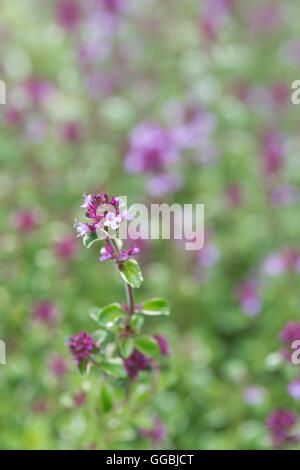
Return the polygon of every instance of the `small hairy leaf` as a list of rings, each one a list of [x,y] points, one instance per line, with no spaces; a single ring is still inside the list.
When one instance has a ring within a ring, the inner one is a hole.
[[[164,299],[160,298],[155,298],[147,300],[142,304],[142,313],[146,315],[169,315],[170,311],[168,302]]]
[[[141,285],[143,281],[143,277],[140,269],[138,264],[135,260],[131,259],[130,259],[125,262],[119,265],[119,270],[122,277],[125,281],[126,282],[134,288],[139,288]]]

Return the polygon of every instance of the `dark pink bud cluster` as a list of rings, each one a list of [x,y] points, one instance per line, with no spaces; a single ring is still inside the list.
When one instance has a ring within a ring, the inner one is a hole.
[[[300,437],[292,433],[292,429],[296,422],[296,415],[290,411],[285,409],[277,409],[268,416],[266,423],[269,429],[272,441],[274,446],[278,448],[283,446],[287,444],[297,443]]]
[[[130,257],[138,254],[141,251],[136,246],[132,246],[130,249],[126,250],[122,250],[119,255],[118,260],[116,257],[115,253],[113,249],[108,241],[106,241],[106,243],[99,259],[101,261],[105,261],[109,259],[116,259],[117,262],[122,262],[126,261]]]
[[[147,356],[146,356],[136,349],[134,349],[132,353],[128,358],[124,360],[124,365],[127,373],[130,377],[135,378],[137,377],[140,371],[144,370],[149,368],[151,359]]]
[[[95,344],[93,339],[86,331],[81,331],[76,335],[72,336],[68,344],[69,349],[70,353],[74,356],[76,363],[79,364],[85,359],[89,358],[95,350]]]

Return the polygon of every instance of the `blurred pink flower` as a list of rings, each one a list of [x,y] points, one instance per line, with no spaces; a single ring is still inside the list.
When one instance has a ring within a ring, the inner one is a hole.
[[[265,396],[265,392],[264,388],[259,386],[253,385],[251,385],[244,390],[244,395],[243,393],[244,400],[248,405],[253,406],[260,404],[264,401]]]
[[[62,237],[61,236],[60,240],[56,241],[54,245],[54,251],[57,257],[63,261],[71,259],[75,257],[77,253],[79,248],[78,244],[76,240],[73,236],[66,235]]]
[[[39,144],[43,142],[46,134],[47,126],[46,122],[41,118],[38,116],[31,116],[26,123],[25,128],[25,136],[30,143],[35,144]]]
[[[269,429],[271,438],[274,446],[277,448],[285,446],[287,444],[292,444],[298,442],[299,436],[293,433],[293,428],[296,423],[297,419],[296,414],[286,409],[277,409],[271,413],[266,420],[266,424]]]
[[[282,17],[281,6],[271,1],[267,1],[260,4],[253,6],[251,11],[247,13],[247,21],[250,27],[255,34],[269,34],[272,30],[277,30],[281,27],[282,23]]]
[[[165,426],[164,426],[159,418],[155,417],[153,421],[154,425],[151,429],[145,429],[143,428],[139,429],[139,433],[141,437],[149,439],[152,444],[154,446],[158,444],[165,439],[167,434],[167,430]]]
[[[295,400],[299,401],[300,399],[300,379],[297,379],[293,381],[288,385],[287,390],[290,396],[292,396]]]
[[[44,398],[38,398],[33,402],[31,407],[33,412],[37,414],[42,414],[47,413],[50,409],[50,405],[48,401]]]
[[[289,205],[296,203],[299,199],[300,192],[298,187],[294,185],[286,184],[279,184],[270,191],[269,195],[270,199],[273,204],[278,206]]]
[[[238,206],[241,204],[242,200],[242,190],[241,186],[237,183],[232,184],[226,188],[225,193],[226,198],[230,206],[235,207],[233,206]]]
[[[263,133],[262,138],[262,150],[263,168],[266,174],[269,175],[275,174],[279,171],[282,166],[284,158],[284,141],[282,133],[277,131],[268,131]]]
[[[41,322],[48,326],[54,326],[58,323],[60,314],[56,306],[50,301],[40,301],[35,304],[35,305],[33,309],[33,316],[34,320]]]
[[[64,377],[63,376],[67,373],[69,369],[67,361],[63,356],[56,355],[50,359],[50,368],[54,375],[58,378]]]
[[[238,286],[237,290],[237,294],[239,299],[240,305],[246,316],[256,316],[261,312],[262,308],[262,304],[260,298],[259,291],[259,287],[257,283],[253,281],[248,281]]]
[[[23,118],[22,112],[13,107],[7,107],[9,108],[5,109],[4,116],[4,121],[6,125],[11,126],[20,126],[22,122]]]
[[[63,124],[61,130],[62,136],[64,140],[70,143],[77,143],[81,140],[82,134],[82,128],[80,122],[71,121]]]
[[[279,55],[281,58],[282,62],[286,63],[287,64],[296,68],[299,67],[300,63],[300,40],[298,39],[293,39],[285,41],[280,45],[279,51]]]
[[[39,211],[36,209],[24,209],[15,212],[12,217],[12,222],[14,226],[19,232],[23,232],[27,233],[30,232],[36,228],[39,224]]]
[[[79,22],[81,18],[81,14],[82,14],[80,5],[77,0],[59,0],[57,7],[57,20],[60,25],[64,28],[68,30],[73,30],[77,27]]]
[[[157,198],[163,196],[164,194],[178,191],[182,186],[182,181],[179,175],[172,173],[159,173],[161,174],[156,174],[152,176],[148,179],[147,186],[147,191],[149,195]]]
[[[197,257],[198,262],[204,267],[213,267],[217,262],[220,258],[220,253],[217,247],[214,243],[207,240],[207,241],[202,249],[198,252]]]
[[[51,92],[54,88],[52,84],[49,83],[51,82],[34,77],[33,77],[29,79],[24,83],[24,87],[33,103],[38,104],[40,104],[44,102],[49,96]]]
[[[278,276],[288,271],[300,272],[300,253],[298,250],[287,248],[278,253],[276,253],[268,257],[264,262],[262,267],[264,274],[271,276]]]
[[[75,407],[82,407],[86,402],[86,393],[83,391],[74,395],[73,399]]]
[[[124,0],[100,0],[100,2],[105,10],[109,13],[114,15],[119,13],[122,12],[126,3],[126,1]]]
[[[212,113],[190,106],[183,109],[183,122],[176,126],[175,125],[172,132],[173,138],[177,145],[181,148],[194,148],[200,145],[210,137],[216,127],[216,117]]]
[[[232,7],[234,6],[235,0],[204,0],[203,4],[200,23],[202,27],[203,31],[205,35],[208,40],[216,40],[219,32],[229,19]]]
[[[300,339],[300,323],[298,322],[290,322],[285,325],[283,329],[280,333],[279,335],[279,339],[283,342],[289,343],[291,344],[295,341]]]
[[[178,159],[178,150],[174,140],[170,131],[159,124],[155,122],[142,122],[131,131],[129,143],[129,150],[125,157],[125,167],[129,173],[151,172],[163,169],[167,165],[174,162]]]

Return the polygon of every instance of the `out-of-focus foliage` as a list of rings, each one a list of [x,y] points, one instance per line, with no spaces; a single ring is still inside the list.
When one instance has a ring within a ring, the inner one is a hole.
[[[300,59],[299,20],[300,6],[295,1],[173,0],[13,0],[2,0],[0,26],[1,74],[7,86],[7,105],[1,105],[0,176],[1,217],[0,222],[1,271],[0,302],[0,338],[7,343],[7,365],[0,365],[0,448],[5,449],[140,449],[157,447],[176,449],[264,449],[272,446],[265,422],[270,413],[281,407],[297,414],[299,403],[286,388],[299,377],[299,366],[289,364],[278,351],[283,347],[278,335],[286,323],[299,319],[300,257],[299,190],[300,108],[290,102],[290,84],[298,78]],[[143,241],[138,259],[145,281],[137,293],[137,302],[156,296],[170,299],[172,316],[146,317],[144,328],[167,336],[172,354],[164,361],[164,373],[152,389],[146,379],[133,386],[131,402],[123,407],[124,391],[105,382],[97,373],[81,378],[64,344],[64,338],[81,330],[93,331],[94,325],[88,314],[92,306],[124,301],[123,287],[113,265],[100,263],[97,243],[86,251],[78,241],[73,226],[84,192],[103,191],[128,197],[128,203],[205,203],[205,247],[200,251],[185,251],[183,241],[163,240]],[[139,133],[144,133],[155,147],[153,161],[145,161]],[[162,161],[155,160],[161,151]]]

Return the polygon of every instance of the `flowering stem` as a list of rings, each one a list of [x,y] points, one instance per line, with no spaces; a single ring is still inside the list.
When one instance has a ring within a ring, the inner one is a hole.
[[[127,326],[130,320],[130,316],[134,313],[134,296],[133,289],[126,281],[125,283],[125,288],[127,301],[128,303],[129,315],[127,316],[126,325]],[[116,242],[114,239],[108,238],[108,242],[109,242],[115,254],[118,263],[120,261],[119,257],[120,253],[120,252]]]

